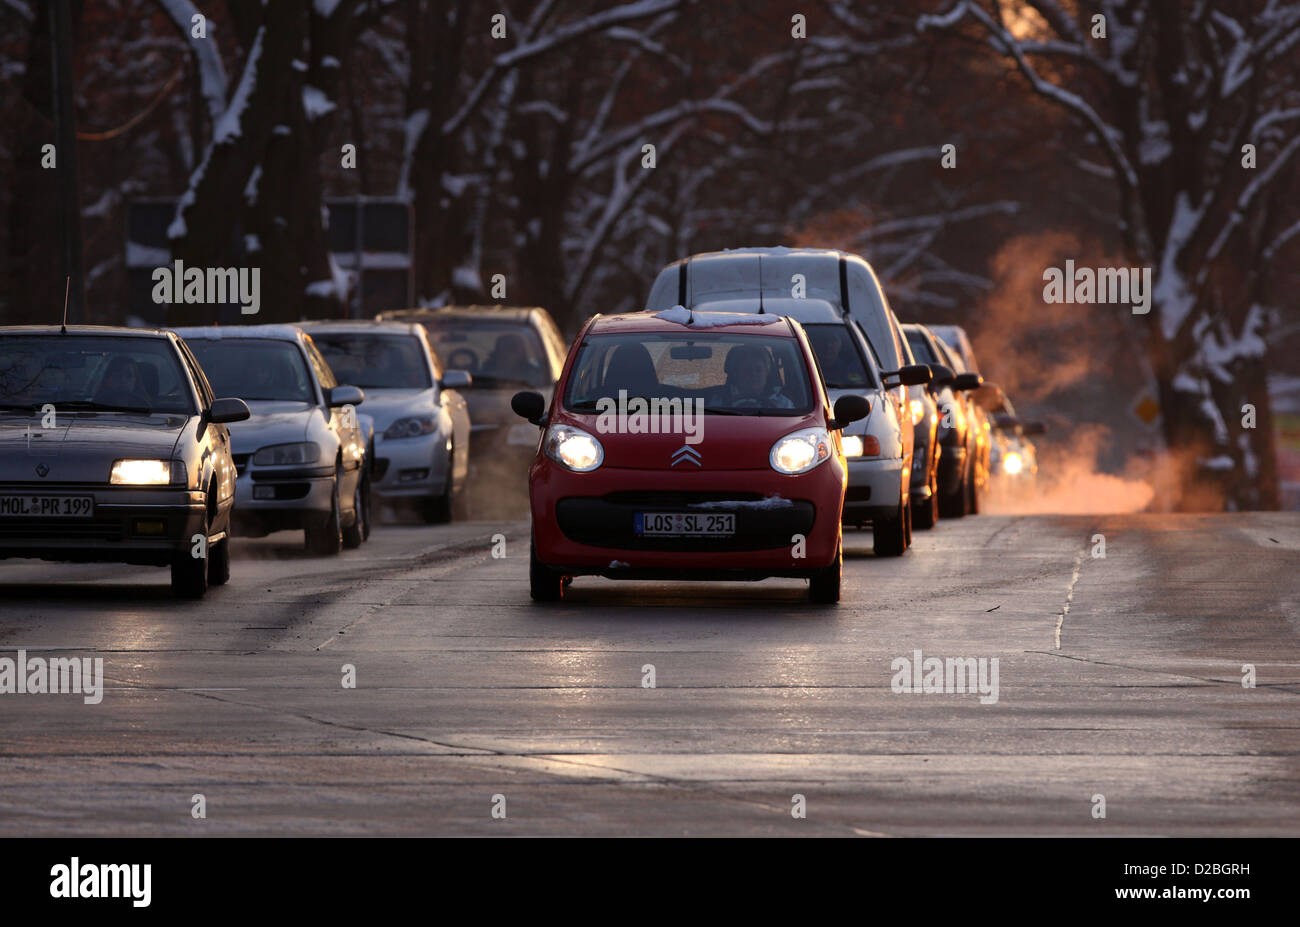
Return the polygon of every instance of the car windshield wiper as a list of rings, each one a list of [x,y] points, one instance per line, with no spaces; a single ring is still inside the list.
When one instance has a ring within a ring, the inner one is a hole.
[[[55,404],[57,409],[69,410],[126,412],[144,414],[152,414],[152,409],[145,407],[109,404],[86,400],[75,400]]]
[[[30,413],[35,411],[35,404],[31,403],[0,403],[0,411],[24,411]]]

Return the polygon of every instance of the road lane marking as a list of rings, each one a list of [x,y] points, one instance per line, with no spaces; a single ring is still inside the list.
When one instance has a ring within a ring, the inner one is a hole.
[[[1075,587],[1080,576],[1081,566],[1085,556],[1085,552],[1081,552],[1077,555],[1074,565],[1072,576],[1067,588],[1067,596],[1065,602],[1056,622],[1054,638],[1054,649],[1061,650],[1061,636],[1064,620],[1069,611],[1072,601]]]

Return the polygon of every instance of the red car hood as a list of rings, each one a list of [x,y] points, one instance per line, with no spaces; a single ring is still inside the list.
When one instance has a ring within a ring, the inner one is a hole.
[[[598,426],[598,416],[563,412],[552,417],[551,424],[571,424],[592,434],[602,442],[605,455],[602,468],[691,471],[704,470],[766,470],[770,469],[769,456],[773,444],[784,435],[808,427],[825,426],[818,410],[803,416],[741,416],[706,414],[697,419],[693,433],[641,434],[602,432]],[[688,444],[686,439],[697,437],[698,443]]]

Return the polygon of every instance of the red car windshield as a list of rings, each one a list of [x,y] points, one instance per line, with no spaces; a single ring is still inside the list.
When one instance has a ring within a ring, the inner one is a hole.
[[[796,341],[791,338],[691,331],[688,335],[647,333],[593,334],[582,343],[565,394],[564,406],[575,413],[599,411],[603,399],[619,403],[621,394],[626,398],[701,400],[706,414],[802,416],[814,409],[814,396],[805,358]]]

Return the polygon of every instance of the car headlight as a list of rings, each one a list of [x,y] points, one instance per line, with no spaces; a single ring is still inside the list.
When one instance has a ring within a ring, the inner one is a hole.
[[[154,459],[119,459],[114,462],[111,472],[110,483],[117,485],[166,485],[172,482],[172,468],[171,461]]]
[[[433,433],[437,430],[437,422],[433,416],[423,415],[425,416],[412,416],[401,418],[393,422],[382,434],[385,439],[396,439],[416,437]]]
[[[1023,468],[1023,461],[1021,457],[1018,453],[1013,452],[1006,454],[1003,460],[1003,468],[1006,473],[1013,475],[1020,473]]]
[[[843,450],[846,457],[859,457],[863,455],[863,442],[861,436],[842,436],[842,443]]]
[[[909,404],[912,424],[914,427],[920,424],[924,418],[925,414],[925,409],[922,401],[918,399],[910,399]]]
[[[545,455],[570,470],[581,472],[587,472],[597,469],[603,461],[603,446],[594,436],[580,429],[566,425],[551,425],[547,430],[544,442]]]
[[[772,447],[769,458],[773,470],[787,474],[805,473],[831,457],[831,443],[827,430],[815,427],[794,432],[779,439]]]
[[[320,447],[313,442],[300,442],[268,446],[260,449],[255,453],[252,459],[253,463],[262,466],[269,465],[273,466],[284,465],[306,464],[317,462],[320,458]]]

